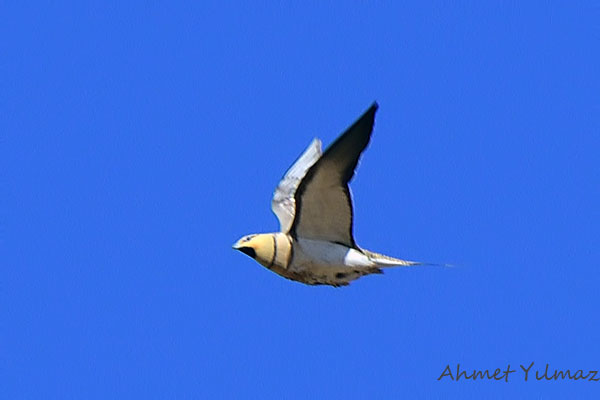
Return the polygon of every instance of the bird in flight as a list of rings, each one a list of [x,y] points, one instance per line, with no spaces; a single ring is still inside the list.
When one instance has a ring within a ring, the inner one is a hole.
[[[280,222],[280,232],[247,235],[238,240],[233,247],[254,259],[268,269],[288,279],[311,285],[347,286],[352,281],[369,274],[381,274],[384,267],[423,265],[423,263],[394,258],[360,248],[353,238],[353,210],[349,184],[361,154],[369,142],[378,105],[374,102],[369,109],[322,153],[320,140],[315,138],[308,147],[285,174],[275,190],[272,201],[272,209]]]

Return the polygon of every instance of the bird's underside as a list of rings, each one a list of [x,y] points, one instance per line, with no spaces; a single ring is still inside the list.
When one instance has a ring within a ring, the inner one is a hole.
[[[280,268],[273,268],[272,270],[281,276],[290,280],[295,281],[309,285],[327,285],[335,287],[347,286],[352,281],[369,274],[383,274],[382,268],[374,267],[368,267],[370,268],[357,269],[333,270],[329,272],[325,270],[318,271],[309,270],[295,271],[287,270]]]
[[[311,285],[328,285],[336,287],[348,285],[352,281],[369,274],[383,274],[382,268],[400,266],[410,266],[418,263],[386,256],[363,249],[349,247],[342,244],[320,240],[301,238],[294,238],[290,235],[279,233],[252,235],[248,238],[241,239],[234,247],[246,253],[268,269],[288,279]]]
[[[335,243],[319,240],[301,238],[291,239],[294,251],[286,268],[281,271],[274,271],[287,278],[311,285],[329,285],[337,287],[347,285],[352,281],[365,275],[382,272],[375,262],[358,249],[348,247],[342,244]]]

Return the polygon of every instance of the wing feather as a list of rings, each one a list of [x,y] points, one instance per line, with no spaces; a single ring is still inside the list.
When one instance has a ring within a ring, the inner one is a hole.
[[[295,193],[298,186],[308,170],[321,156],[321,141],[315,138],[301,155],[288,170],[279,183],[273,195],[271,206],[280,223],[280,231],[286,233],[290,231],[295,214]]]
[[[295,191],[295,217],[289,232],[294,236],[312,239],[332,241],[352,247],[356,247],[353,235],[353,215],[351,195],[348,185],[354,174],[355,169],[361,154],[369,142],[374,122],[374,116],[378,107],[375,102],[362,116],[339,137],[308,170]]]

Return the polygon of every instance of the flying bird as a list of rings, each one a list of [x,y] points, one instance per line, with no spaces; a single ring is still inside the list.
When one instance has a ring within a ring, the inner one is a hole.
[[[374,102],[369,109],[322,153],[320,140],[315,138],[285,174],[275,190],[272,201],[272,209],[280,222],[280,232],[247,235],[238,240],[233,247],[254,259],[268,269],[288,279],[311,285],[329,285],[337,287],[348,285],[352,281],[369,274],[381,274],[384,267],[422,265],[423,263],[399,259],[362,249],[356,243],[353,236],[353,209],[349,185],[361,154],[369,142],[378,105]]]

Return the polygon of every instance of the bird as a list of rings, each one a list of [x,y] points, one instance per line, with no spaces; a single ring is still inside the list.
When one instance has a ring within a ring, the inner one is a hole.
[[[353,208],[349,183],[353,177],[360,157],[370,140],[378,104],[374,103],[322,153],[321,141],[316,137],[287,171],[274,191],[271,207],[280,224],[280,232],[244,235],[232,247],[247,255],[266,268],[287,279],[309,285],[327,285],[335,287],[347,286],[356,279],[371,274],[382,274],[384,267],[426,265],[420,262],[400,259],[367,250],[358,246],[353,235]]]

